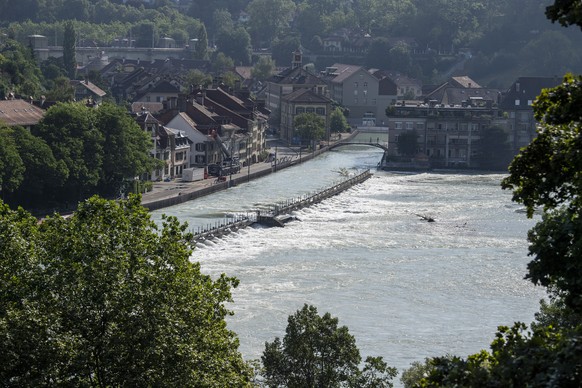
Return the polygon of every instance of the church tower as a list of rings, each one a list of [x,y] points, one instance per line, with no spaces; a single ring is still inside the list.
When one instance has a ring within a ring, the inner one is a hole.
[[[300,49],[298,47],[298,49],[294,51],[293,55],[292,64],[292,68],[294,69],[302,66],[302,53]]]

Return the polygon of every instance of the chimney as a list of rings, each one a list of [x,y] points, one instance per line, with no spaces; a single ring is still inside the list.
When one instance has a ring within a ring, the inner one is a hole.
[[[196,94],[196,102],[201,105],[203,106],[204,105],[205,93],[204,91],[201,91]]]

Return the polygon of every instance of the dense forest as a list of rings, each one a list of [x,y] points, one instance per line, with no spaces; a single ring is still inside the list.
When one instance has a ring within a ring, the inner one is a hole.
[[[27,35],[40,34],[49,37],[50,44],[62,45],[65,20],[74,20],[79,45],[112,45],[123,39],[131,39],[136,46],[149,47],[162,37],[173,37],[179,45],[186,45],[193,39],[198,39],[203,25],[210,46],[232,58],[235,64],[250,65],[258,58],[251,56],[252,49],[271,50],[277,65],[288,66],[289,52],[300,45],[317,58],[316,68],[321,68],[334,62],[360,61],[367,66],[401,71],[430,82],[462,59],[467,73],[485,86],[505,87],[518,76],[560,76],[569,71],[578,72],[582,71],[582,44],[574,29],[566,29],[545,19],[544,10],[549,4],[549,0],[398,0],[309,0],[295,1],[291,0],[183,1],[160,0],[154,2],[101,0],[93,2],[86,0],[24,0],[16,3],[0,0],[0,25],[7,36],[25,43]],[[347,56],[326,58],[323,43],[325,37],[343,35],[365,39],[367,56],[357,59]],[[395,38],[403,43],[394,46]]]

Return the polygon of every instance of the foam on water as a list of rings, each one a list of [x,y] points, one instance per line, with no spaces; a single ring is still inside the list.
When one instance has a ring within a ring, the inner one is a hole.
[[[287,318],[306,303],[315,305],[320,313],[329,312],[350,328],[363,355],[381,355],[391,365],[402,369],[427,357],[450,353],[464,356],[489,346],[498,325],[508,325],[515,321],[531,321],[544,292],[523,279],[528,261],[526,233],[535,223],[518,212],[520,207],[511,203],[511,194],[500,189],[501,175],[399,174],[376,172],[372,179],[322,203],[294,213],[300,220],[281,228],[241,230],[221,240],[202,245],[193,253],[192,260],[200,261],[204,272],[216,277],[221,273],[240,278],[240,285],[233,293],[235,302],[229,307],[235,312],[228,325],[239,335],[242,354],[248,359],[260,358],[265,342],[284,335]],[[221,217],[228,212],[244,212],[256,206],[292,198],[327,186],[340,179],[336,171],[340,168],[362,168],[376,162],[381,154],[356,150],[330,153],[313,161],[215,195],[153,213],[154,219],[159,219],[161,213],[175,215],[195,229],[199,220],[204,224],[212,213]],[[434,224],[423,221],[419,214],[436,218]]]

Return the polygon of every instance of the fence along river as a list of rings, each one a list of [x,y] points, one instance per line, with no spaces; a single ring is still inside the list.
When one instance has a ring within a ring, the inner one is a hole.
[[[523,279],[528,261],[526,234],[536,221],[526,219],[520,206],[511,202],[511,193],[500,190],[501,175],[398,174],[376,171],[370,179],[318,204],[292,212],[302,221],[289,223],[285,228],[244,228],[223,238],[198,245],[191,259],[200,262],[203,272],[215,277],[223,273],[240,278],[240,286],[233,291],[234,302],[228,307],[235,313],[228,321],[229,327],[238,334],[243,355],[248,359],[259,358],[266,342],[284,336],[287,318],[305,303],[316,305],[320,313],[331,312],[354,335],[363,356],[378,355],[401,370],[426,357],[450,354],[464,356],[488,348],[498,325],[510,325],[515,321],[531,322],[544,292]],[[155,221],[165,213],[195,226],[254,209],[266,209],[273,204],[333,185],[343,168],[359,172],[375,166],[381,158],[383,151],[370,147],[346,147],[320,156],[308,162],[194,201],[152,212]],[[415,214],[431,215],[437,222],[428,223]]]

